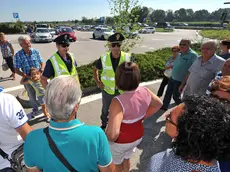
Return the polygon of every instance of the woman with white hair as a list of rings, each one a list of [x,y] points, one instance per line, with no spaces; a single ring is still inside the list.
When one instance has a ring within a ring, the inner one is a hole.
[[[74,76],[65,75],[57,77],[50,81],[46,88],[46,90],[44,99],[51,117],[50,126],[45,129],[39,129],[32,132],[26,139],[24,149],[25,162],[29,172],[40,171],[38,170],[59,172],[72,171],[80,171],[78,172],[95,171],[108,172],[113,171],[114,167],[112,163],[112,158],[108,142],[104,132],[101,128],[94,126],[87,126],[85,125],[77,119],[77,112],[79,107],[82,94],[79,82]],[[63,156],[65,160],[57,156],[57,150]],[[50,145],[54,146],[55,145],[57,149],[55,152]],[[50,143],[50,137],[53,142],[55,143]]]

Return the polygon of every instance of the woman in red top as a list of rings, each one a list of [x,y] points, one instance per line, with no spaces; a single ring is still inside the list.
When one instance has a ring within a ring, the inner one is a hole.
[[[108,127],[106,131],[106,134],[110,142],[110,146],[113,157],[113,161],[116,166],[116,171],[119,172],[128,172],[130,168],[130,162],[129,160],[135,150],[136,146],[141,142],[144,132],[144,128],[142,122],[146,118],[150,116],[158,111],[162,105],[161,100],[147,88],[139,86],[140,80],[140,73],[138,65],[132,62],[123,62],[118,68],[116,72],[115,79],[116,84],[117,88],[124,91],[124,93],[114,98],[110,106]]]

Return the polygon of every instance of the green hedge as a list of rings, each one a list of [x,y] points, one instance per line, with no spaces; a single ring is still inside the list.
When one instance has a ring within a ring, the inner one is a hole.
[[[164,70],[165,63],[167,59],[171,56],[171,48],[164,48],[155,51],[147,52],[143,54],[132,54],[133,58],[134,56],[135,61],[139,66],[141,74],[141,80],[142,82],[154,80],[160,78],[162,78]],[[82,88],[92,87],[96,86],[96,84],[93,77],[93,70],[94,62],[87,65],[84,65],[77,68]],[[199,54],[200,52],[200,44],[193,44],[192,48]]]
[[[11,34],[22,33],[23,31],[23,24],[21,22],[17,22],[13,24],[6,23],[2,24],[0,24],[0,32],[4,32],[6,34]]]

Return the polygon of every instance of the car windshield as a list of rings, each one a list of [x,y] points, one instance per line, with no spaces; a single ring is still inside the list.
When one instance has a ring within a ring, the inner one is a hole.
[[[62,28],[62,32],[73,32],[71,28]]]
[[[111,30],[107,29],[102,29],[103,32],[111,32]]]
[[[39,33],[48,33],[49,32],[48,29],[37,29],[36,32]]]

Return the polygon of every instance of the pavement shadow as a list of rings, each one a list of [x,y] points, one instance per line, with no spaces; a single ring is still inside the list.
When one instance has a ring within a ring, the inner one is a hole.
[[[29,122],[28,122],[30,126],[32,126],[39,123],[44,122],[46,122],[48,124],[47,120],[45,116],[43,116],[29,120]]]
[[[140,156],[140,160],[139,162],[136,166],[138,169],[131,170],[131,172],[143,172],[145,171],[151,157],[155,154],[163,151],[170,147],[171,142],[171,138],[163,131],[162,132],[162,127],[166,126],[165,125],[165,121],[166,120],[157,122],[158,118],[160,118],[164,113],[164,111],[160,110],[154,115],[144,121],[144,126],[145,130],[142,142],[138,145],[138,149],[142,150],[142,152]]]
[[[12,77],[8,77],[0,79],[0,82],[9,81],[9,80],[13,80]]]

